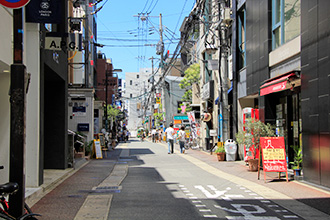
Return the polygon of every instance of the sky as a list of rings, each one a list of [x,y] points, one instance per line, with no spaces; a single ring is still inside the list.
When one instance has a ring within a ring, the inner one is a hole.
[[[120,78],[124,78],[126,72],[139,72],[140,68],[151,68],[151,57],[158,58],[154,60],[154,68],[158,69],[160,55],[156,55],[156,48],[155,44],[160,40],[159,27],[160,20],[158,15],[162,14],[163,38],[165,45],[165,51],[169,50],[170,58],[179,42],[180,34],[180,28],[184,18],[189,15],[194,5],[196,0],[104,0],[97,4],[97,8],[103,6],[101,10],[97,13],[97,43],[105,45],[103,48],[98,47],[98,51],[104,53],[107,59],[112,58],[113,69],[122,69],[123,72],[118,74]],[[146,19],[147,14],[149,15]]]

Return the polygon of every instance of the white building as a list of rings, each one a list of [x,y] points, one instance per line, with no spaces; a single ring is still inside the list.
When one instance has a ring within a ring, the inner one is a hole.
[[[27,187],[35,187],[39,186],[40,148],[40,67],[39,30],[40,32],[39,24],[27,23],[24,22],[24,34],[23,63],[26,67],[26,71],[31,74],[31,78],[28,92],[26,96],[26,138],[25,161],[25,173],[26,179],[25,183]],[[10,77],[10,66],[13,62],[13,10],[0,6],[0,29],[5,31],[1,31],[0,36],[1,41],[0,46],[0,113],[1,117],[0,128],[0,165],[6,166],[4,170],[1,170],[0,181],[2,183],[8,181],[10,164],[9,158],[10,150],[10,103],[9,99]]]
[[[152,80],[150,80],[152,76],[152,68],[144,68],[139,70],[141,72],[130,72],[125,74],[125,81],[126,87],[125,92],[123,96],[126,100],[127,107],[128,113],[128,121],[127,128],[134,133],[138,127],[141,127],[145,116],[151,116],[151,98],[148,103],[148,97],[149,97],[152,85]],[[154,79],[154,83],[155,85],[158,81],[160,73],[156,72]]]

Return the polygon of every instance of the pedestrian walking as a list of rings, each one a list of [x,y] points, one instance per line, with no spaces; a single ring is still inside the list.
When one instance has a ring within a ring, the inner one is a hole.
[[[156,142],[156,138],[155,140],[156,136],[156,132],[157,132],[155,128],[153,128],[151,132],[152,138],[152,142]]]
[[[159,141],[161,144],[162,140],[162,129],[159,129]]]
[[[186,134],[184,130],[185,130],[185,127],[183,126],[181,126],[181,130],[178,132],[178,136],[180,148],[180,151],[181,153],[185,153],[185,142]]]
[[[169,127],[165,130],[165,134],[167,139],[168,147],[168,154],[174,153],[174,138],[175,132],[173,128],[173,123],[170,123]]]

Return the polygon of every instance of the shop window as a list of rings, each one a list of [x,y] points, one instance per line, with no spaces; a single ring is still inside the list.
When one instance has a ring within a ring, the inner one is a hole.
[[[301,7],[300,0],[272,0],[272,46],[273,50],[275,49],[296,37],[300,35],[300,29]]]

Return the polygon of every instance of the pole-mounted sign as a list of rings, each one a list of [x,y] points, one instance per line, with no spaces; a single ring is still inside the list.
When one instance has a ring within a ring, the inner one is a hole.
[[[29,3],[30,0],[0,0],[0,4],[4,6],[9,8],[16,9],[23,7],[28,3]]]

